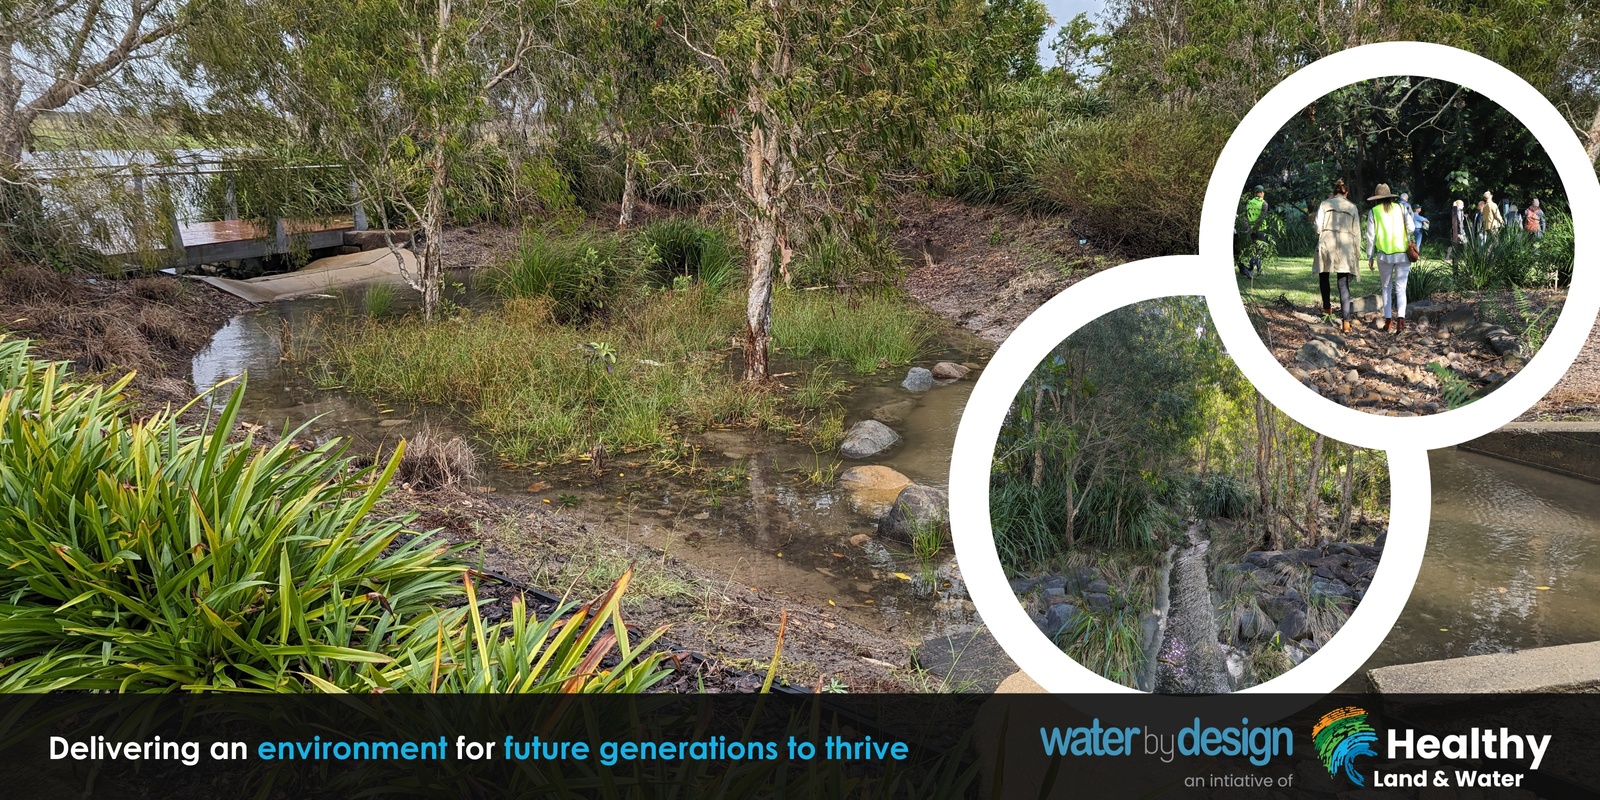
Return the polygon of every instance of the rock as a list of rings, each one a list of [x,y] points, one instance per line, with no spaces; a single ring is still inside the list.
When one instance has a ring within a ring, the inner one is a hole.
[[[840,448],[841,453],[848,458],[857,459],[869,458],[890,448],[900,441],[899,435],[882,423],[875,420],[867,420],[856,423],[846,434]]]
[[[1377,294],[1373,294],[1352,299],[1352,314],[1359,314],[1374,313],[1382,310],[1382,302]]]
[[[1287,614],[1279,623],[1278,630],[1282,640],[1286,642],[1304,638],[1310,635],[1307,616],[1303,610],[1295,609]]]
[[[937,525],[948,536],[948,495],[943,489],[913,484],[902,490],[889,511],[880,523],[880,532],[905,541],[911,541],[912,533],[920,526]]]
[[[1269,618],[1276,622],[1281,622],[1291,614],[1297,611],[1304,614],[1307,605],[1296,595],[1292,597],[1286,593],[1285,595],[1272,597],[1259,601],[1259,605]]]
[[[862,533],[851,536],[849,540],[850,544],[860,547],[870,542],[872,538],[869,534]]]
[[[1313,594],[1328,597],[1348,598],[1354,596],[1350,587],[1336,579],[1330,579],[1319,576],[1314,576],[1311,587]]]
[[[1046,625],[1045,630],[1048,635],[1053,636],[1070,627],[1082,613],[1076,607],[1070,604],[1059,604],[1050,606],[1045,616]]]
[[[333,248],[334,255],[341,256],[353,255],[357,253],[362,252],[362,248],[352,245],[344,245]]]
[[[914,393],[926,392],[932,388],[934,377],[930,370],[920,367],[914,367],[908,371],[907,375],[901,385],[905,389]]]
[[[1084,588],[1084,593],[1109,594],[1110,590],[1108,582],[1097,579],[1088,584]]]
[[[899,424],[916,408],[917,402],[912,399],[902,399],[883,404],[871,410],[868,415],[873,419],[890,425]]]
[[[1343,337],[1329,331],[1324,330],[1315,334],[1314,338],[1323,340],[1339,348],[1345,347],[1346,343]]]
[[[1445,332],[1453,333],[1464,330],[1472,326],[1476,321],[1475,309],[1470,305],[1462,305],[1441,316],[1438,323]]]
[[[852,509],[875,520],[886,514],[902,490],[913,483],[908,477],[889,467],[878,465],[863,465],[847,468],[837,479],[838,488],[845,493]]]
[[[1358,384],[1361,380],[1360,374],[1356,369],[1351,369],[1344,375],[1344,379],[1347,383],[1354,384]]]
[[[1109,595],[1101,593],[1086,593],[1084,596],[1085,603],[1092,609],[1103,611],[1108,611],[1112,609],[1112,604]]]
[[[1313,339],[1304,344],[1296,353],[1295,360],[1317,369],[1329,368],[1337,365],[1340,355],[1338,348],[1329,342],[1321,339]]]
[[[1274,623],[1267,615],[1246,611],[1239,615],[1236,625],[1238,641],[1243,642],[1270,637],[1274,630]]]
[[[1292,316],[1305,323],[1314,324],[1320,323],[1320,318],[1311,314],[1299,311],[1292,312]]]
[[[970,370],[962,364],[946,361],[936,363],[931,372],[934,378],[946,380],[958,380],[966,376]]]
[[[1064,590],[1068,582],[1068,580],[1062,576],[1054,575],[1047,575],[1040,579],[1040,585],[1046,589],[1057,589]]]
[[[1039,579],[1019,577],[1012,579],[1008,582],[1013,592],[1020,597],[1027,594],[1036,588],[1039,583]]]

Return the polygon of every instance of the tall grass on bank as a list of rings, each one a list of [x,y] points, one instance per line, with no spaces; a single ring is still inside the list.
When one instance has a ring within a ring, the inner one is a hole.
[[[697,279],[716,292],[733,286],[739,279],[739,259],[736,250],[725,231],[685,218],[676,218],[653,223],[642,230],[640,236],[653,252],[651,270],[660,285],[671,286],[675,280]]]
[[[846,362],[858,373],[869,373],[882,367],[908,364],[924,351],[933,334],[933,324],[926,314],[902,298],[890,292],[837,293],[822,291],[780,291],[773,301],[772,333],[775,342],[785,354],[806,358],[820,357]]]
[[[511,622],[485,627],[474,597],[459,607],[466,570],[444,539],[406,529],[412,518],[373,514],[402,458],[398,450],[383,468],[354,469],[336,441],[305,450],[288,436],[265,447],[235,430],[243,389],[236,389],[212,425],[193,433],[166,412],[134,423],[122,393],[132,376],[106,387],[74,380],[62,365],[32,360],[20,341],[0,341],[0,615],[0,690],[217,691],[268,692],[479,689],[503,691],[618,690],[646,687],[659,673],[659,659],[629,644],[614,603],[619,587],[588,610],[613,628],[601,639],[594,621],[575,639],[552,636],[549,625],[514,614]],[[459,673],[492,674],[455,682]]]
[[[428,325],[414,317],[380,324],[355,321],[336,323],[323,339],[327,367],[351,389],[401,401],[450,406],[465,414],[499,456],[521,462],[574,457],[603,442],[608,448],[649,448],[670,442],[679,426],[703,427],[769,419],[774,413],[774,398],[742,386],[729,366],[729,338],[738,325],[738,307],[730,300],[707,299],[703,287],[677,292],[661,292],[619,314],[584,329],[557,323],[550,299],[516,299],[448,325]]]
[[[580,322],[593,319],[616,304],[629,290],[636,289],[657,259],[652,251],[634,238],[596,230],[544,228],[524,232],[517,251],[510,260],[487,271],[483,283],[492,291],[507,298],[548,298],[552,315],[564,322]]]

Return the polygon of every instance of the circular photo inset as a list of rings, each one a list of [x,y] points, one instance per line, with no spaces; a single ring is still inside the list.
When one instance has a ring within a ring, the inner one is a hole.
[[[1472,88],[1435,78],[1401,75],[1354,82],[1314,100],[1279,130],[1262,150],[1240,191],[1233,239],[1237,284],[1252,323],[1275,358],[1308,390],[1341,405],[1391,417],[1428,415],[1466,406],[1494,391],[1517,374],[1548,338],[1565,302],[1574,262],[1574,227],[1562,181],[1538,138],[1508,110]]]
[[[1081,666],[1127,687],[1167,694],[1215,694],[1250,688],[1285,674],[1326,646],[1365,597],[1384,552],[1390,505],[1389,463],[1384,453],[1351,447],[1300,425],[1265,400],[1234,365],[1216,332],[1202,297],[1178,296],[1135,302],[1087,323],[1048,352],[1018,389],[996,439],[989,485],[989,513],[996,551],[1011,588],[1040,633]]]

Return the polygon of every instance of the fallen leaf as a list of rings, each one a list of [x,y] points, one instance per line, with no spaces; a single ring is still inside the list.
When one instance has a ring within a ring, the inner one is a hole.
[[[907,574],[899,572],[893,573],[894,577],[904,581],[909,581],[912,579]]]
[[[835,558],[845,558],[844,554],[836,552],[831,552],[831,556]]]
[[[1450,628],[1444,627],[1446,628],[1440,628],[1439,631],[1442,632],[1448,632]]]
[[[776,557],[781,558],[783,557],[783,554],[781,552],[777,552],[779,553],[776,553]]]
[[[836,606],[837,605],[834,600],[828,599],[830,600],[827,600],[828,605],[832,606]]]
[[[531,484],[525,488],[528,493],[536,493],[544,491],[550,488],[550,484],[548,482],[540,481]]]
[[[1541,591],[1547,591],[1551,589],[1551,587],[1546,585],[1542,585],[1540,586],[1536,586],[1535,589]]]
[[[656,513],[661,516],[672,516],[674,512],[669,509],[657,509]]]
[[[551,500],[548,498],[544,498],[543,497],[542,502],[546,504],[550,504]]]

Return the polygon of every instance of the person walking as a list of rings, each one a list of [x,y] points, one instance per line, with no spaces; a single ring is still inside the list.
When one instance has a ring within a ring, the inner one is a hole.
[[[1343,178],[1336,180],[1331,196],[1319,205],[1314,220],[1314,227],[1317,232],[1317,244],[1313,266],[1318,273],[1324,317],[1332,315],[1330,276],[1336,276],[1341,306],[1342,331],[1348,334],[1351,329],[1352,306],[1350,284],[1358,275],[1361,236],[1359,207],[1348,199],[1348,190]]]
[[[1491,236],[1499,233],[1505,224],[1505,220],[1501,212],[1494,202],[1492,191],[1484,191],[1483,199],[1480,203],[1480,232]]]
[[[1449,244],[1446,255],[1447,260],[1454,264],[1454,251],[1456,247],[1465,245],[1468,240],[1468,224],[1464,212],[1464,201],[1457,199],[1452,203],[1451,216],[1451,230]]]
[[[1384,317],[1383,330],[1401,334],[1405,327],[1405,292],[1412,260],[1408,252],[1410,239],[1409,219],[1404,210],[1396,201],[1397,197],[1387,184],[1379,184],[1368,201],[1378,203],[1369,209],[1365,233],[1365,243],[1370,269],[1377,269],[1380,274],[1380,294],[1382,298]]]
[[[1524,229],[1536,238],[1542,238],[1544,231],[1544,214],[1539,200],[1534,198],[1525,212]]]
[[[1411,240],[1419,252],[1422,244],[1424,232],[1429,226],[1429,222],[1428,218],[1424,216],[1421,206],[1418,204],[1413,206],[1411,211],[1412,227],[1412,236]]]

